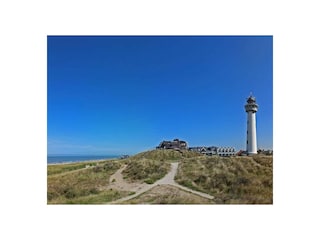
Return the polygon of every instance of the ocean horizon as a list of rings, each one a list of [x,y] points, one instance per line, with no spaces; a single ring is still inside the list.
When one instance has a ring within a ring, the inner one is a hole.
[[[123,155],[47,155],[47,164],[67,163],[77,162],[88,161],[93,161],[106,159],[113,159],[121,157]]]

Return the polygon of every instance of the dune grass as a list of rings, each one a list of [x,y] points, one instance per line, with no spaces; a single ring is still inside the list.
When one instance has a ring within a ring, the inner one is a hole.
[[[63,202],[66,204],[103,204],[108,203],[121,198],[127,196],[131,194],[134,194],[134,192],[120,191],[114,190],[110,189],[112,190],[106,190],[102,191],[97,194],[92,194],[76,198],[72,199],[67,199]]]
[[[93,166],[97,164],[95,163],[89,163],[91,164],[85,163],[72,163],[70,164],[58,164],[48,165],[47,168],[47,173],[48,177],[50,175],[58,174],[70,171],[86,168],[88,166]]]
[[[88,167],[96,166],[100,164],[104,164],[108,161],[110,161],[111,160],[106,160],[104,161],[90,161],[73,163],[59,164],[53,164],[47,165],[47,175],[50,176],[48,175],[58,174],[70,171],[81,169]]]
[[[144,159],[137,159],[129,161],[126,168],[122,173],[125,179],[129,181],[143,181],[146,183],[151,184],[165,176],[169,171],[170,169],[170,163],[164,160],[154,160],[148,159],[142,158]]]
[[[172,161],[177,161],[182,159],[200,156],[203,156],[199,153],[193,152],[192,151],[182,150],[179,151],[171,149],[156,149],[158,150],[153,150],[140,153],[129,158],[132,160],[147,159],[157,160]]]
[[[128,159],[120,160],[111,160],[103,161],[48,165],[47,170],[47,198],[48,204],[74,204],[97,203],[112,201],[127,195],[133,194],[130,192],[123,192],[115,190],[107,190],[110,176],[116,172],[120,168],[122,164],[127,164],[127,167],[123,174],[127,181],[137,181],[144,182],[151,184],[160,179],[170,170],[170,161],[177,160],[187,156],[195,156],[195,153],[181,152],[170,150],[155,150],[138,154]]]
[[[109,184],[109,178],[114,172],[120,168],[121,164],[119,161],[111,161],[110,160],[99,164],[90,168],[85,168],[80,171],[71,171],[72,167],[66,168],[66,164],[62,167],[65,171],[62,175],[61,172],[54,174],[50,174],[47,179],[47,198],[48,204],[83,203],[87,201],[89,203],[99,203],[103,199],[107,201],[122,197],[125,193],[113,190],[105,190],[107,185]],[[65,172],[67,168],[70,172]]]
[[[178,173],[175,178],[176,182],[189,188],[215,196],[214,203],[223,204],[273,204],[273,156],[256,155],[249,157],[220,157],[216,156],[208,157],[197,153],[186,151],[164,150],[153,150],[138,154],[127,159],[121,160],[111,160],[95,162],[89,162],[55,165],[48,165],[47,189],[47,198],[48,204],[95,204],[108,203],[133,193],[108,188],[110,176],[116,172],[124,164],[128,165],[122,174],[127,181],[140,182],[145,182],[151,184],[165,176],[170,171],[170,163],[179,161]],[[198,203],[205,203],[206,201],[199,200],[174,189],[166,187],[165,189],[160,188],[150,192],[128,203],[139,203],[139,200],[157,204],[165,203],[169,204]]]
[[[180,184],[198,191],[201,191],[215,196],[215,202],[220,203],[251,204],[272,204],[273,200],[273,185],[272,156],[259,156],[257,155],[253,157],[210,157],[187,159],[181,161],[178,170],[175,180]]]
[[[121,203],[122,204],[142,204],[140,203],[147,204],[210,204],[214,203],[213,200],[210,200],[190,193],[172,186],[168,185],[162,185],[152,188],[150,191],[146,192],[135,198]]]
[[[184,150],[178,151],[170,149],[159,149],[143,152],[131,157],[127,161],[127,166],[123,173],[124,177],[129,181],[143,181],[146,183],[151,184],[165,176],[169,172],[170,168],[170,162],[173,162],[192,157],[202,156],[197,153]]]

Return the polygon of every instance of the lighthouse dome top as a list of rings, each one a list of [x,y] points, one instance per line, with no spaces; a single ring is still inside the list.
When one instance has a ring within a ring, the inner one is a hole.
[[[253,112],[253,113],[257,112],[259,106],[258,105],[256,102],[256,99],[251,93],[248,99],[247,97],[247,102],[245,106],[246,113],[247,112]]]
[[[247,103],[255,103],[256,102],[256,98],[253,96],[251,94],[247,100]]]

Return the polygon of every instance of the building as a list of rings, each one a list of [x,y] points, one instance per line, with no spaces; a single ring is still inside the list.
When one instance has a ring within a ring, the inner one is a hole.
[[[188,145],[186,141],[184,141],[177,139],[172,140],[174,141],[162,141],[157,148],[158,149],[173,149],[186,150],[188,147]]]
[[[213,146],[211,147],[207,147],[204,146],[200,147],[189,147],[189,149],[187,150],[191,151],[196,152],[207,155],[215,155],[217,154],[216,149],[218,148]]]
[[[269,150],[260,149],[256,152],[259,154],[269,155],[273,155],[273,150],[267,149]]]
[[[217,155],[222,156],[235,156],[236,154],[236,149],[233,147],[218,147],[217,150]]]
[[[248,99],[247,98],[247,103],[245,106],[245,110],[247,113],[247,133],[246,150],[248,155],[257,154],[257,146],[256,127],[256,113],[258,109],[258,103],[257,105],[256,100],[251,93]]]
[[[233,147],[216,147],[214,146],[208,147],[202,146],[204,147],[190,147],[189,150],[192,151],[200,153],[206,155],[213,156],[211,155],[226,156],[235,156],[236,154],[236,149]]]

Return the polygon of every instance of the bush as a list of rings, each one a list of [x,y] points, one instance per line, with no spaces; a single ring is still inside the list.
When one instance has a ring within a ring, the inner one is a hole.
[[[152,184],[156,181],[153,179],[147,178],[147,179],[143,181],[148,184]]]

